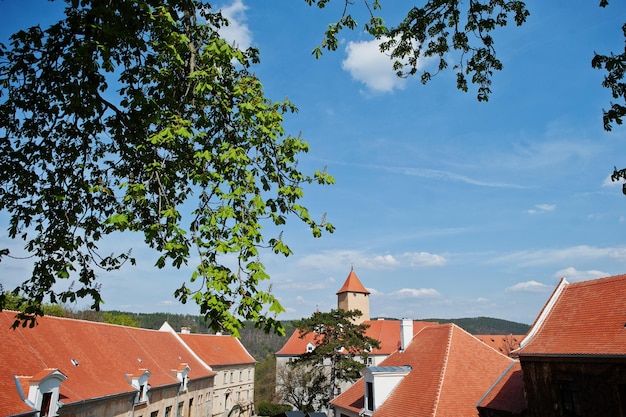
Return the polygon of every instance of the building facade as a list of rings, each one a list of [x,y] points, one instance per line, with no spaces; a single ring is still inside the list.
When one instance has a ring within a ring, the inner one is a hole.
[[[230,402],[220,403],[215,394],[220,388],[216,378],[223,369],[250,371],[253,378],[254,362],[239,341],[228,336],[221,336],[216,341],[207,335],[187,335],[198,340],[193,346],[166,325],[159,331],[54,317],[41,317],[34,328],[11,329],[15,312],[1,311],[0,319],[0,416],[30,416],[34,417],[55,416],[90,417],[207,417],[226,416],[237,403]],[[228,386],[232,392],[253,392],[253,381],[241,379]],[[208,358],[204,351],[214,344],[227,347],[222,355]],[[239,415],[252,416],[253,410],[244,403]],[[230,360],[233,355],[250,358],[234,365]],[[253,401],[248,393],[248,401]]]

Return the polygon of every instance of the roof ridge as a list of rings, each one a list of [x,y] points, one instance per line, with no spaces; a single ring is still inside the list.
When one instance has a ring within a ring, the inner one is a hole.
[[[448,339],[445,352],[440,375],[437,389],[437,393],[431,416],[434,417],[436,416],[443,386],[443,382],[445,378],[448,362],[452,340],[453,331],[456,326],[452,323],[446,325],[449,327],[448,334]]]
[[[515,351],[520,351],[529,343],[530,343],[535,336],[541,329],[548,318],[551,314],[556,304],[568,287],[572,285],[568,282],[566,278],[561,278],[560,283],[556,286],[547,302],[544,305],[540,313],[524,338],[520,342],[519,346]]]

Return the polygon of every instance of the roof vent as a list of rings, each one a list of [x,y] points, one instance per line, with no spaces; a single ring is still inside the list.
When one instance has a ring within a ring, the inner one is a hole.
[[[77,366],[79,366],[79,362],[76,359],[72,358],[71,361],[72,365]]]

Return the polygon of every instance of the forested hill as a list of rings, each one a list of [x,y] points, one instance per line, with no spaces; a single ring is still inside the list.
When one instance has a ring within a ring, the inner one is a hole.
[[[446,323],[454,323],[468,332],[475,335],[485,335],[489,334],[498,335],[506,335],[510,334],[519,335],[524,335],[529,331],[530,325],[500,319],[487,317],[476,317],[474,318],[442,319],[432,318],[434,319],[421,319],[419,320],[437,322],[441,324]]]

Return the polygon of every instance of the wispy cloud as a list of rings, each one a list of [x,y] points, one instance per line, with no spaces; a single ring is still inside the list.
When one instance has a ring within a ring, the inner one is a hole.
[[[422,288],[418,289],[412,288],[403,288],[390,294],[393,298],[424,298],[439,297],[441,294],[433,288]]]
[[[528,208],[527,213],[531,214],[535,214],[539,213],[548,212],[554,211],[556,209],[556,205],[552,204],[536,204],[533,209],[529,209]]]
[[[456,182],[461,182],[473,185],[487,187],[522,189],[527,187],[521,185],[506,183],[488,181],[476,179],[463,175],[447,171],[422,168],[396,167],[374,166],[373,167],[390,172],[398,173],[404,175],[443,181]]]
[[[606,259],[622,261],[626,261],[626,247],[612,247],[602,248],[585,245],[556,249],[549,249],[520,251],[497,257],[491,259],[488,263],[502,263],[513,264],[519,266],[532,266],[552,264],[574,263],[583,260],[597,260]]]
[[[440,297],[441,295],[438,291],[432,288],[403,288],[399,290],[388,293],[383,292],[378,290],[374,288],[367,288],[371,295],[377,298],[383,298],[404,299],[413,298],[411,299],[424,298],[431,298]]]
[[[554,273],[553,276],[555,279],[565,278],[569,281],[574,282],[600,278],[609,276],[612,274],[597,270],[580,271],[573,267],[567,267],[569,268],[562,269]]]
[[[506,292],[543,292],[548,291],[551,287],[541,283],[534,280],[529,281],[521,282],[505,289]]]
[[[304,267],[317,267],[320,265],[324,265],[326,269],[332,269],[336,270],[345,269],[346,265],[351,265],[360,269],[378,270],[385,269],[414,268],[433,267],[445,265],[447,261],[444,255],[430,253],[425,251],[407,252],[399,254],[368,254],[357,251],[344,250],[326,251],[304,257],[298,263]]]

